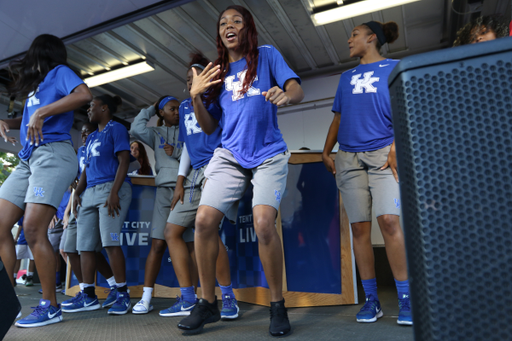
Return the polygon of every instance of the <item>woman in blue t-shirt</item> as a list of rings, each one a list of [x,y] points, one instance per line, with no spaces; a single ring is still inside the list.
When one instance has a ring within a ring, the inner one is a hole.
[[[277,124],[277,106],[299,103],[304,97],[299,78],[288,66],[279,52],[272,46],[257,47],[257,33],[252,15],[242,6],[230,6],[220,14],[217,24],[217,49],[219,54],[214,68],[210,63],[200,75],[193,69],[194,78],[190,93],[197,120],[203,131],[208,134],[212,134],[220,123],[222,127],[222,148],[217,148],[205,172],[206,181],[196,218],[195,247],[203,298],[199,300],[190,316],[182,320],[177,327],[192,333],[200,331],[204,324],[219,320],[220,316],[214,291],[215,281],[215,260],[218,254],[217,229],[223,216],[227,214],[230,207],[243,196],[249,184],[253,183],[253,219],[259,247],[259,254],[270,290],[271,310],[270,335],[283,336],[291,331],[282,293],[282,249],[280,239],[275,228],[275,221],[280,203],[286,184],[289,154]],[[202,97],[206,93],[207,105],[217,103],[221,109],[220,115],[206,110]]]
[[[375,213],[385,242],[386,250],[398,291],[400,309],[398,323],[405,325],[412,325],[409,297],[408,280],[403,233],[399,221],[401,210],[390,100],[387,79],[398,61],[382,57],[379,52],[382,45],[395,41],[398,37],[398,25],[393,22],[383,24],[372,21],[355,27],[348,41],[351,57],[360,57],[360,65],[345,72],[341,75],[332,110],[335,114],[327,136],[322,157],[326,168],[335,176],[352,229],[354,254],[366,296],[366,302],[356,317],[358,322],[374,322],[383,315],[377,294],[373,251],[371,241],[372,208]],[[336,142],[340,143],[335,162],[329,156]]]
[[[117,292],[117,298],[108,311],[108,314],[126,314],[131,306],[130,298],[127,291],[125,259],[121,246],[121,230],[131,202],[132,194],[130,179],[127,175],[130,159],[130,148],[128,131],[123,125],[113,120],[113,116],[122,100],[117,96],[101,95],[93,99],[88,110],[89,121],[98,124],[98,129],[88,136],[86,144],[85,166],[80,177],[79,183],[74,193],[73,210],[77,220],[77,249],[80,253],[82,273],[84,284],[83,294],[71,305],[63,306],[63,312],[76,312],[94,310],[101,308],[95,293],[96,247],[100,240],[106,250],[116,283],[112,290]]]
[[[24,214],[24,229],[27,242],[33,253],[43,291],[43,296],[33,313],[15,323],[20,327],[36,327],[59,322],[63,319],[55,294],[55,264],[56,260],[47,236],[47,230],[65,191],[75,178],[78,166],[75,153],[71,142],[70,130],[74,119],[73,111],[91,100],[92,94],[86,85],[67,65],[67,54],[65,46],[59,38],[46,33],[35,38],[26,54],[22,59],[12,62],[10,66],[11,74],[15,81],[10,94],[26,101],[22,117],[0,121],[0,134],[6,142],[16,144],[16,139],[7,135],[10,129],[20,129],[20,139],[23,147],[19,154],[21,160],[18,166],[0,188],[0,256],[9,274],[14,272],[15,254],[13,240],[10,232],[13,225]]]

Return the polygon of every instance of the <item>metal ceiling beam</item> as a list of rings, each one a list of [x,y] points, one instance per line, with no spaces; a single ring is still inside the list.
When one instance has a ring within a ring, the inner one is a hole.
[[[162,95],[153,89],[144,84],[137,80],[132,77],[127,79],[128,80],[133,83],[145,90],[148,93],[158,98],[162,97]]]
[[[196,23],[196,21],[181,8],[176,8],[172,10],[187,23],[188,23],[188,28],[190,28],[194,31],[200,36],[210,45],[215,49],[216,49],[216,47],[215,38],[213,38],[209,35],[207,31],[203,29],[200,25]]]
[[[157,60],[153,58],[149,58],[146,56],[146,52],[143,51],[139,48],[116,33],[112,31],[108,32],[105,32],[106,35],[122,44],[126,47],[134,51],[135,53],[140,55],[143,60],[147,58],[152,62],[163,70],[170,75],[186,84],[186,80],[167,67]]]
[[[407,49],[408,47],[408,32],[406,19],[405,10],[405,6],[401,6],[402,16],[402,21],[403,25],[402,29],[404,38],[404,42]]]
[[[76,68],[80,69],[81,71],[85,72],[90,75],[92,75],[95,73],[89,67],[84,65],[69,58],[68,58],[67,62]]]
[[[147,32],[135,24],[130,24],[125,26],[131,30],[142,38],[149,42],[163,53],[176,64],[181,64],[184,68],[188,68],[188,64],[177,55],[170,50],[153,37]]]
[[[339,64],[340,59],[332,42],[324,26],[314,26],[317,33],[325,49],[326,49],[327,53],[333,64]],[[313,10],[313,5],[310,0],[301,0],[302,3],[309,17]]]
[[[165,33],[170,36],[173,41],[179,44],[190,52],[196,52],[198,49],[194,46],[185,38],[173,29],[163,20],[157,16],[154,16],[147,19],[151,22]]]
[[[98,86],[94,88],[104,93],[106,93],[112,96],[114,96],[119,95],[109,90],[102,86]],[[123,98],[122,97],[123,104],[127,104],[134,109],[139,110],[138,106],[132,102]],[[110,82],[109,85],[112,85]]]
[[[126,93],[136,98],[142,102],[145,103],[149,102],[148,99],[142,96],[138,93],[127,88],[127,87],[120,84],[118,80],[117,82],[113,82],[108,84],[111,86],[117,88]]]
[[[278,0],[266,0],[269,5],[284,27],[291,39],[294,44],[298,49],[300,53],[307,63],[311,69],[318,69],[317,65],[313,57],[302,39],[287,15]]]
[[[80,48],[76,46],[72,45],[68,45],[67,48],[73,51],[84,58],[85,58],[96,64],[101,67],[107,71],[111,69],[110,65],[106,62],[101,60]]]
[[[100,42],[98,41],[93,37],[88,39],[89,42],[102,51],[110,55],[124,65],[128,65],[129,63],[128,59],[125,58],[125,57],[109,48]]]
[[[218,18],[218,17],[220,14],[220,12],[207,0],[202,0],[201,2],[207,7],[208,7],[209,10],[206,11],[215,22],[217,22]]]

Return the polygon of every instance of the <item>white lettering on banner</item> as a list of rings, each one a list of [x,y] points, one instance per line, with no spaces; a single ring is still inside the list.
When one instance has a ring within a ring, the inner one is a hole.
[[[123,228],[126,229],[132,228],[133,229],[149,229],[151,224],[151,222],[149,221],[135,221],[131,222],[129,221],[125,221],[124,224]]]
[[[253,227],[249,227],[245,228],[241,228],[239,229],[240,239],[240,243],[256,242],[257,240],[256,232],[255,231]]]
[[[120,243],[121,245],[125,245],[125,240],[127,246],[134,246],[136,245],[141,246],[145,246],[149,245],[149,238],[150,234],[148,233],[140,233],[134,232],[136,233],[121,233],[120,236]]]
[[[359,74],[352,76],[350,84],[355,86],[354,87],[351,93],[356,94],[363,94],[363,87],[366,93],[377,93],[377,88],[372,85],[375,82],[377,82],[381,79],[378,77],[372,77],[374,71],[369,72],[365,72],[362,79],[360,80],[361,74]]]
[[[242,223],[252,223],[252,218],[253,218],[252,214],[249,215],[239,216],[239,222]]]

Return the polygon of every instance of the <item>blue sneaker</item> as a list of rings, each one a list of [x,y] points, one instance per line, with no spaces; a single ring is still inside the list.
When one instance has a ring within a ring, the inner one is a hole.
[[[398,299],[399,303],[399,313],[397,323],[401,325],[413,325],[411,309],[409,295],[404,294],[403,297]]]
[[[122,315],[127,313],[131,307],[131,301],[128,292],[121,292],[117,291],[117,297],[116,301],[112,304],[112,307],[108,310],[108,314],[111,314]]]
[[[383,314],[379,300],[374,298],[373,295],[369,295],[366,299],[366,302],[359,312],[356,316],[357,323],[358,322],[368,323],[377,321],[377,319],[382,317]]]
[[[75,304],[76,301],[80,300],[83,293],[82,291],[79,291],[75,296],[67,300],[62,302],[61,305],[63,307],[70,306],[74,304]]]
[[[193,309],[195,305],[195,302],[193,303],[188,302],[183,300],[182,297],[178,296],[177,297],[175,304],[170,307],[170,308],[159,311],[159,315],[164,317],[181,316],[186,316],[190,315],[190,314]]]
[[[47,325],[57,323],[62,321],[62,315],[60,307],[51,306],[50,301],[48,300],[41,299],[38,307],[33,307],[35,310],[31,314],[24,318],[16,322],[15,325],[19,327],[38,327]]]
[[[68,305],[62,307],[62,311],[67,313],[71,313],[97,310],[101,308],[97,296],[93,297],[89,297],[84,291],[81,295],[76,296],[69,301],[73,300],[72,304]]]
[[[110,290],[108,290],[108,295],[105,301],[103,302],[102,307],[103,308],[109,307],[113,305],[116,301],[117,299],[117,295],[118,291],[116,286],[112,286]]]
[[[237,300],[233,297],[233,298],[229,295],[224,295],[222,299],[221,319],[234,319],[238,318],[239,308],[237,304]]]

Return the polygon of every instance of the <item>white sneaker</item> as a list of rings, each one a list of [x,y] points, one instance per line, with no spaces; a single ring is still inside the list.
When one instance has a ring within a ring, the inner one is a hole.
[[[134,314],[146,314],[153,310],[153,306],[148,303],[150,302],[146,302],[146,301],[142,299],[133,307],[132,312]]]

